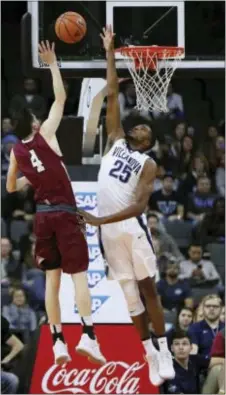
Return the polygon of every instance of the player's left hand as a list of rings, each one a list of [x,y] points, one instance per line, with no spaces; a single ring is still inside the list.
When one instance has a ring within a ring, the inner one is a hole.
[[[87,223],[94,226],[98,226],[97,227],[103,224],[103,219],[101,217],[97,217],[89,213],[82,210],[78,210],[81,215],[82,215],[86,222]]]

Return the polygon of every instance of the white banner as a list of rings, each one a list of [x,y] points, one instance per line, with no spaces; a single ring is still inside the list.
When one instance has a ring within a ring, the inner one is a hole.
[[[106,279],[104,265],[98,242],[97,232],[97,228],[89,225],[87,225],[87,239],[89,250],[89,267],[88,274],[89,286],[92,298],[92,310],[94,322],[99,323],[130,323],[131,321],[127,310],[127,306],[122,292],[118,282],[112,280],[110,281]],[[62,323],[71,323],[80,322],[80,318],[77,312],[77,309],[74,303],[74,291],[72,281],[69,275],[63,274],[62,276],[60,292],[60,302],[62,314]],[[97,182],[72,182],[73,191],[75,195],[78,208],[97,214],[97,207],[96,194]],[[76,263],[76,256],[75,258],[75,265]]]

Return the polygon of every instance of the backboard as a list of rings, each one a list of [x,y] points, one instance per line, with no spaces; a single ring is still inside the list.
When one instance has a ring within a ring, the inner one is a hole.
[[[106,73],[106,67],[105,56],[99,35],[101,28],[107,24],[112,24],[116,37],[116,48],[127,44],[138,45],[153,45],[180,46],[185,48],[185,59],[180,63],[179,68],[224,68],[224,43],[221,38],[217,41],[216,36],[213,40],[211,28],[206,22],[206,12],[211,6],[212,2],[204,1],[200,2],[176,1],[131,1],[72,1],[36,1],[28,2],[28,11],[31,16],[30,36],[31,42],[31,58],[32,66],[36,69],[46,69],[38,60],[38,42],[42,39],[54,40],[56,44],[56,50],[62,71],[72,72],[74,77],[104,77]],[[79,44],[64,44],[55,36],[54,25],[57,17],[67,11],[74,11],[82,14],[86,20],[88,29],[86,37]],[[127,73],[124,63],[117,59],[117,67],[120,75]],[[221,4],[225,2],[213,2]],[[221,9],[224,15],[224,8]]]

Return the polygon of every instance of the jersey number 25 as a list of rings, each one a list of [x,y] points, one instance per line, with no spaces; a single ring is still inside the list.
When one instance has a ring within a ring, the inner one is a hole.
[[[122,161],[120,160],[116,160],[115,164],[114,162],[114,167],[110,170],[109,175],[115,178],[120,180],[121,182],[126,183],[128,182],[131,176],[132,169]]]
[[[38,173],[43,172],[45,169],[45,167],[44,167],[42,162],[41,161],[38,157],[34,150],[31,150],[29,151],[31,156],[30,160],[31,158],[31,163],[33,167],[34,168],[36,169]]]

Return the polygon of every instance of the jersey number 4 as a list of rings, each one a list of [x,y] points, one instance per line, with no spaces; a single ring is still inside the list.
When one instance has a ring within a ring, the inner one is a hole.
[[[39,158],[38,157],[34,150],[31,150],[29,151],[31,156],[30,160],[31,158],[31,163],[33,167],[34,168],[36,169],[38,173],[45,171],[45,168],[43,164]]]
[[[115,164],[114,162],[114,167],[110,170],[109,175],[115,178],[120,180],[121,182],[126,183],[128,182],[131,176],[132,169],[122,161],[120,160],[116,160]]]

